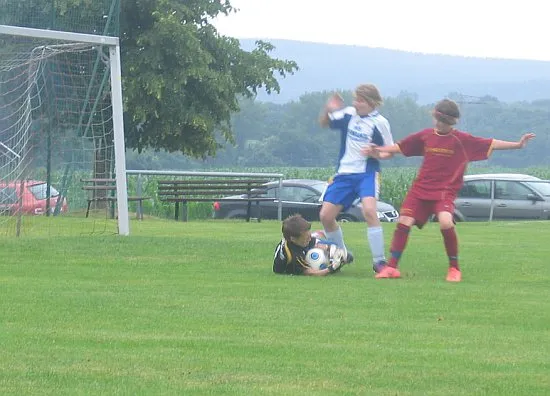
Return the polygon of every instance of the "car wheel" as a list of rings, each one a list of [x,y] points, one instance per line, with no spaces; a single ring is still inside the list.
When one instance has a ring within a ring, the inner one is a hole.
[[[246,217],[246,215],[245,214],[237,213],[232,213],[227,216],[226,215],[226,219],[245,219]]]
[[[336,220],[339,222],[345,223],[346,222],[356,222],[358,221],[355,217],[348,214],[341,214],[343,215],[339,215]]]

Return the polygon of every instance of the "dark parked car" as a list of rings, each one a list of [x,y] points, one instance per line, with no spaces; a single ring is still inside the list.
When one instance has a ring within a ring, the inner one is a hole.
[[[528,219],[550,219],[550,183],[533,176],[522,174],[481,174],[464,176],[464,185],[460,191],[455,202],[455,220],[460,221],[486,221],[491,217],[497,220]]]
[[[321,206],[320,198],[327,185],[326,181],[306,179],[291,179],[282,181],[282,188],[279,192],[279,181],[267,183],[267,192],[261,197],[280,198],[282,202],[282,219],[290,215],[299,213],[309,221],[319,221],[319,213]],[[213,204],[213,217],[218,219],[237,218],[246,218],[247,201],[227,201],[221,199]],[[396,222],[399,216],[397,211],[392,205],[379,201],[377,206],[379,220],[386,222]],[[278,219],[278,200],[260,202],[262,219]],[[341,213],[338,218],[339,221],[364,221],[361,211],[359,199],[353,206],[346,211]],[[252,217],[258,217],[258,206],[253,201],[252,206]],[[239,198],[239,195],[225,198]],[[242,199],[247,197],[243,194]]]

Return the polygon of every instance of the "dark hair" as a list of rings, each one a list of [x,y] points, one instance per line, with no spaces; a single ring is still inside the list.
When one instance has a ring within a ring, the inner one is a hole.
[[[460,117],[460,112],[457,103],[449,99],[443,99],[436,104],[433,113],[434,118],[438,121],[448,125],[455,125]]]
[[[306,220],[299,214],[295,214],[290,216],[283,221],[282,226],[282,232],[285,239],[289,241],[291,237],[299,238],[302,233],[311,229],[311,224]]]

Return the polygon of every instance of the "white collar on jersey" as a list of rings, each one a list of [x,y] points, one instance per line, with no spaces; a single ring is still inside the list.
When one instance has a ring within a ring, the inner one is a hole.
[[[368,114],[363,116],[359,116],[359,117],[364,118],[374,117],[378,115],[379,114],[378,110],[374,110]]]

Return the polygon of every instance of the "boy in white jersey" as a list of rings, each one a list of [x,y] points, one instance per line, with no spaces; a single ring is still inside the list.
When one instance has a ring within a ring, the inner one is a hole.
[[[324,127],[329,127],[340,131],[340,150],[336,174],[324,193],[320,216],[327,238],[341,248],[346,249],[342,231],[336,220],[340,212],[350,207],[357,198],[361,199],[363,215],[368,225],[367,237],[373,257],[373,269],[377,272],[386,263],[383,233],[377,214],[376,205],[379,193],[379,180],[380,164],[377,159],[366,157],[361,150],[368,145],[384,146],[393,144],[393,139],[388,121],[376,110],[382,103],[382,98],[376,86],[369,84],[362,84],[357,87],[354,93],[353,107],[345,107],[342,97],[337,94],[332,95],[327,102],[320,115],[320,124]]]

